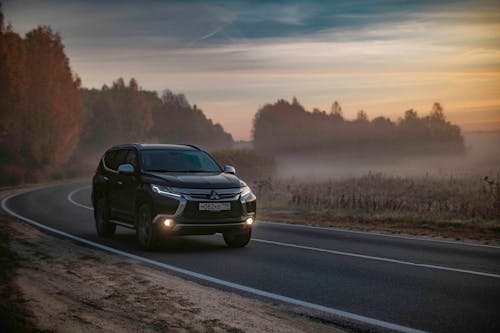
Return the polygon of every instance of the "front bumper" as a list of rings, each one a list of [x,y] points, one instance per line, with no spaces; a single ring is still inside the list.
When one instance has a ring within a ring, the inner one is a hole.
[[[216,200],[199,199],[185,194],[181,197],[175,198],[177,205],[172,208],[172,197],[166,198],[160,195],[155,195],[156,207],[156,214],[153,220],[153,224],[160,234],[171,235],[198,235],[220,233],[236,231],[241,232],[250,231],[253,224],[247,224],[246,220],[251,217],[255,222],[256,214],[256,199],[254,195],[248,200],[242,200],[238,192],[235,195],[226,199]],[[213,212],[199,211],[197,207],[200,202],[231,202],[231,210],[227,211]],[[163,223],[167,219],[171,220],[171,226],[165,226]],[[163,200],[168,200],[169,205],[162,204]],[[201,190],[194,190],[198,194]]]
[[[233,232],[247,232],[251,230],[254,223],[250,225],[245,222],[250,217],[255,220],[255,215],[248,215],[235,220],[234,218],[221,220],[210,220],[178,219],[180,218],[175,219],[168,215],[158,214],[153,221],[155,221],[154,226],[159,233],[163,235],[202,235],[218,233]],[[165,226],[162,222],[166,219],[170,219],[174,222],[169,226]]]
[[[241,233],[251,231],[252,227],[251,225],[248,225],[244,222],[240,222],[238,223],[214,224],[209,223],[197,224],[176,224],[171,228],[163,228],[160,226],[157,228],[161,229],[160,234],[167,235],[208,235],[218,233],[236,232]]]

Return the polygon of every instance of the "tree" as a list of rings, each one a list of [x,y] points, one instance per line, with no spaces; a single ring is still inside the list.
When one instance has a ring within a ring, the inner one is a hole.
[[[171,91],[167,89],[163,91],[161,98],[164,104],[167,104],[176,105],[182,108],[189,108],[190,106],[189,101],[188,103],[187,99],[184,94],[176,94]]]
[[[423,120],[426,126],[428,131],[428,135],[433,141],[442,143],[446,144],[450,144],[463,145],[463,138],[459,127],[450,123],[445,117],[442,105],[436,101],[433,106],[429,115],[423,118]]]
[[[129,84],[127,87],[123,78],[119,78],[108,88],[105,84],[101,90],[91,89],[93,90],[84,89],[83,92],[85,111],[87,118],[84,125],[83,136],[84,145],[88,149],[103,149],[111,145],[127,142],[142,141],[148,140],[150,131],[153,125],[153,118],[152,114],[153,110],[160,102],[156,94],[150,92],[142,91],[134,78],[129,79]]]
[[[203,146],[207,148],[226,147],[232,144],[233,140],[231,135],[225,131],[220,124],[214,124],[211,119],[208,119],[200,108],[196,105],[191,106],[184,94],[176,94],[169,90],[164,90],[161,97],[161,103],[153,111],[154,125],[151,130],[150,135],[162,142],[189,142]]]
[[[369,122],[367,113],[363,110],[359,110],[357,114],[356,119],[355,121],[359,123],[367,123]]]
[[[89,151],[97,151],[118,143],[138,141],[143,142],[180,143],[187,142],[201,145],[208,148],[229,146],[233,142],[230,134],[226,133],[220,124],[215,124],[205,116],[202,110],[195,106],[191,107],[184,94],[176,94],[169,90],[164,90],[160,98],[156,92],[142,90],[136,80],[131,78],[128,87],[123,79],[116,80],[109,89],[105,84],[101,90],[93,89],[83,89],[83,97],[87,118],[84,127],[82,138],[82,149]]]
[[[30,83],[28,87],[30,118],[26,119],[26,130],[24,134],[28,140],[27,145],[35,166],[40,167],[47,164],[59,165],[67,161],[71,155],[78,141],[80,126],[80,116],[82,112],[82,107],[80,87],[80,79],[74,77],[69,66],[69,61],[64,52],[64,46],[59,35],[52,32],[51,27],[39,27],[26,34],[26,44],[28,56],[27,66],[30,70]]]
[[[458,127],[447,122],[440,105],[435,104],[430,115],[421,118],[415,110],[406,111],[403,118],[396,123],[385,117],[377,117],[370,121],[365,111],[360,110],[355,120],[347,121],[332,115],[339,115],[341,111],[340,106],[337,102],[333,103],[332,110],[328,115],[319,109],[315,109],[311,112],[304,109],[295,97],[292,103],[281,99],[272,104],[266,104],[258,110],[254,117],[252,133],[256,149],[268,153],[286,153],[322,151],[344,151],[355,152],[400,149],[405,152],[432,150],[448,151],[463,148],[460,131]]]
[[[444,115],[443,108],[439,102],[435,102],[433,105],[432,110],[430,114],[430,117],[434,119],[438,120],[442,122],[445,122],[446,120]]]
[[[24,39],[8,27],[5,29],[3,25],[3,16],[0,11],[1,22],[0,41],[0,148],[2,155],[0,162],[0,181],[13,183],[25,180],[28,174],[31,178],[36,173],[43,173],[51,168],[64,164],[70,157],[79,138],[80,118],[82,107],[80,91],[80,80],[72,73],[68,59],[64,53],[64,46],[58,34],[53,33],[49,27],[39,27],[27,33]]]
[[[0,33],[4,33],[4,16],[2,8],[2,4],[0,1]]]
[[[137,81],[133,78],[131,78],[129,82],[129,86],[132,90],[137,91],[139,90],[139,87]]]
[[[343,116],[342,109],[338,101],[334,101],[334,102],[331,107],[330,116],[337,119],[342,120],[343,120]]]
[[[20,36],[4,26],[3,21],[3,15],[0,7],[0,16],[2,20],[0,34],[0,183],[15,183],[22,180],[26,172],[26,157],[24,153],[25,138],[23,137],[24,127],[24,120],[29,118],[27,105],[28,97],[27,92],[29,73],[26,65],[27,59],[27,55],[25,42]]]

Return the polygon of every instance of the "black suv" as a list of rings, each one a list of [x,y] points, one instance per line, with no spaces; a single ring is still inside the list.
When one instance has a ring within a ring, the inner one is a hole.
[[[173,235],[202,235],[222,233],[228,247],[244,247],[251,238],[252,226],[256,217],[256,198],[249,187],[235,175],[235,169],[230,166],[221,167],[209,154],[192,145],[140,144],[128,144],[113,147],[106,152],[100,161],[93,180],[92,197],[97,232],[100,237],[109,237],[113,235],[117,225],[136,229],[138,242],[143,249],[151,249],[162,236]]]

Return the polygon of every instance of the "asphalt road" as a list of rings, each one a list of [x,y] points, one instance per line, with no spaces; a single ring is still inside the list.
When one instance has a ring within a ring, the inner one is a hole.
[[[96,235],[90,201],[90,189],[87,183],[69,183],[27,192],[3,201],[4,207],[18,215],[87,240],[198,274],[202,280],[206,276],[227,282],[226,287],[234,284],[263,292],[260,296],[273,295],[315,305],[323,309],[331,309],[331,313],[377,326],[392,327],[402,331],[421,330],[435,332],[500,332],[500,248],[381,235],[320,228],[304,227],[258,221],[255,227],[252,242],[244,249],[226,249],[221,236],[192,236],[166,241],[156,252],[145,252],[137,249],[134,230],[118,227],[116,237],[101,240]]]

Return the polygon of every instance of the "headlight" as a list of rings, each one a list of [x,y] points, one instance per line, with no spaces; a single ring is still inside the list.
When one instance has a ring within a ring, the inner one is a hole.
[[[245,186],[241,188],[242,192],[241,191],[240,198],[241,202],[244,202],[250,199],[254,196],[251,190],[248,186]]]
[[[153,192],[158,193],[158,194],[173,198],[178,199],[182,197],[180,194],[175,192],[172,188],[164,186],[153,184],[151,184],[151,188]]]

